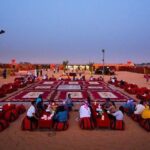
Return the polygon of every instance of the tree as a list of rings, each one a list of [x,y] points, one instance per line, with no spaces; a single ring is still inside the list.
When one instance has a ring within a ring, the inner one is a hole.
[[[65,72],[67,68],[67,66],[69,62],[70,61],[66,60],[64,62],[63,60],[63,64],[62,62],[64,71]]]

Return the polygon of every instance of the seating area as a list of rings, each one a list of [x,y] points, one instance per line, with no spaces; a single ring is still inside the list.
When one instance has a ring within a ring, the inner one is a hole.
[[[125,122],[122,120],[115,120],[109,117],[109,114],[103,109],[99,112],[100,111],[96,109],[98,109],[98,105],[97,104],[93,104],[92,107],[93,113],[92,118],[88,117],[81,118],[79,121],[79,125],[81,129],[91,130],[94,129],[106,129],[121,130],[125,130]]]
[[[45,129],[43,130],[49,129],[47,130],[63,131],[68,129],[69,127],[69,113],[66,121],[55,121],[55,115],[50,112],[47,112],[46,110],[45,108],[45,110],[41,112],[40,116],[37,118],[39,118],[37,122],[37,125],[35,125],[35,123],[30,120],[30,117],[29,119],[26,115],[22,121],[21,126],[22,130],[24,131],[26,130],[31,131]],[[54,106],[56,110],[56,112],[59,106],[55,107],[57,106]],[[46,105],[45,107],[46,109]]]
[[[71,118],[70,118],[72,111],[68,111],[63,105],[58,105],[55,103],[50,106],[51,107],[53,107],[53,111],[54,109],[56,113],[47,111],[48,105],[45,104],[44,106],[45,110],[41,112],[39,118],[37,122],[37,125],[33,122],[26,116],[23,118],[21,125],[22,130],[25,131],[31,131],[44,129],[45,130],[62,131],[64,131],[68,129],[69,127],[69,122]],[[122,130],[126,129],[125,128],[125,123],[123,120],[121,121],[114,120],[109,117],[108,113],[104,110],[100,113],[99,113],[97,109],[98,107],[98,103],[96,103],[92,105],[92,116],[90,117],[86,117],[80,118],[76,124],[80,129],[84,130],[103,129]],[[67,116],[68,116],[66,121],[55,121],[55,115],[58,113],[58,108],[63,106],[64,107],[68,114]],[[78,113],[80,112],[75,112]]]
[[[96,129],[105,129],[103,128],[107,129],[120,130],[125,130],[125,122],[123,121],[111,121],[108,117],[104,118],[106,117],[102,118],[96,118],[96,124],[94,124],[94,122],[90,119],[92,118],[83,118],[79,121],[79,125],[81,129],[89,130]]]
[[[112,99],[114,101],[122,102],[127,101],[128,97],[128,96],[122,93],[118,90],[119,91],[110,88],[106,83],[97,78],[94,80],[85,80],[87,81],[79,80],[74,81],[62,80],[50,80],[52,79],[39,81],[35,80],[38,82],[31,81],[35,84],[31,84],[26,88],[19,90],[13,94],[10,95],[1,99],[0,100],[2,102],[8,101],[11,102],[27,102],[31,101],[35,98],[40,94],[44,95],[43,99],[46,103],[50,99],[52,99],[57,102],[62,102],[62,101],[66,96],[69,92],[70,93],[72,94],[72,98],[74,102],[81,102],[89,96],[91,97],[91,100],[92,102],[97,101],[104,101],[106,97],[108,97]],[[4,93],[0,91],[2,97],[3,95],[4,97]],[[15,80],[18,84],[18,78],[16,79]],[[17,88],[12,88],[16,90],[19,88],[15,86]],[[6,93],[10,92],[9,91],[8,89]],[[19,79],[22,80],[22,79],[23,78]],[[29,81],[28,85],[30,83]]]
[[[150,89],[149,89],[146,87],[140,87],[142,88],[138,87],[138,85],[131,83],[133,84],[129,83],[125,82],[127,81],[119,80],[121,81],[116,80],[115,82],[109,81],[108,82],[108,83],[113,85],[117,87],[119,87],[123,89],[124,89],[124,91],[130,94],[136,95],[136,98],[140,99],[141,101],[141,99],[145,101],[149,101],[150,99]]]
[[[15,78],[13,83],[11,83],[3,84],[0,88],[0,98],[7,96],[6,95],[18,90],[20,88],[22,88],[28,85],[29,84],[34,83],[34,78],[31,76],[26,76],[22,77],[17,77]]]
[[[147,87],[143,87],[139,88],[136,84],[131,84],[121,80],[121,81],[116,80],[113,84],[110,80],[108,83],[111,84],[115,85],[113,86],[119,87],[123,89],[128,93],[131,94],[136,95],[136,98],[140,99],[138,100],[143,100],[145,102],[150,102],[150,89],[146,88]],[[131,110],[125,109],[126,114],[139,124],[139,125],[147,131],[150,131],[150,119],[144,119],[140,116],[142,115],[133,114],[133,112],[131,115],[131,112],[128,112]]]
[[[79,125],[81,129],[85,129],[88,130],[96,128],[94,127],[94,123],[90,117],[83,117],[85,118],[81,118],[79,121]]]
[[[69,121],[63,122],[56,122],[54,123],[52,119],[52,118],[47,120],[45,119],[40,118],[38,121],[38,126],[36,126],[26,117],[25,117],[22,122],[21,124],[21,128],[24,132],[25,130],[32,131],[36,130],[45,129],[59,131],[63,131],[68,129],[69,127]]]
[[[142,128],[149,132],[150,132],[150,119],[149,118],[147,119],[143,119],[141,115],[140,114],[136,114],[132,113],[132,114],[128,112],[130,110],[126,109],[126,111],[125,111],[127,115],[128,116],[134,121],[138,123]]]
[[[85,81],[79,80],[75,81],[65,80],[58,81],[55,79],[51,79],[51,78],[48,80],[44,80],[39,82],[38,81],[36,85],[30,87],[32,88],[30,89],[37,91],[37,86],[43,88],[43,86],[47,87],[50,85],[53,89],[57,90],[53,93],[53,98],[56,99],[61,99],[59,100],[65,99],[65,98],[69,91],[69,93],[76,93],[75,96],[77,96],[78,95],[81,100],[86,98],[90,92],[93,93],[97,93],[95,92],[101,91],[106,93],[107,89],[110,93],[112,89],[107,88],[103,81],[99,81],[99,79],[94,78],[94,80],[90,81]],[[114,121],[110,120],[106,112],[102,114],[104,115],[98,116],[96,111],[95,109],[95,113],[94,120],[91,120],[91,118],[82,118],[79,122],[79,127],[82,129],[100,129],[105,128],[119,130],[124,130],[125,128],[125,122],[123,121]],[[26,117],[23,119],[21,127],[22,127],[22,130],[26,130],[45,129],[52,129],[58,131],[67,130],[69,126],[69,120],[66,122],[58,122],[54,124],[51,118],[49,113],[43,112],[42,116],[47,116],[47,119],[41,117],[38,122],[38,126],[37,127],[31,124],[30,120]],[[140,88],[135,84],[130,84],[124,81],[117,81],[117,79],[114,83],[110,81],[108,83],[114,85],[123,89],[128,93],[131,94],[135,94],[141,99],[140,95],[142,97],[145,93],[149,96],[149,89],[145,88]],[[0,114],[0,116],[3,116],[4,120],[8,122],[8,124],[6,123],[5,123],[8,127],[9,123],[15,121],[18,118],[19,114],[23,113],[22,109],[18,108],[22,106],[15,106],[11,105],[12,109],[11,108],[8,112],[6,106],[3,107],[3,112],[4,110],[5,114]],[[5,93],[9,93],[14,91],[27,85],[28,84],[34,83],[34,80],[30,80],[30,77],[27,83],[26,84],[22,84],[24,78],[20,77],[22,78],[17,78],[14,80],[14,84],[10,84],[2,86],[1,88],[5,88],[7,92]],[[149,131],[149,119],[147,120],[146,121],[137,116],[130,116],[134,119],[132,120],[138,121],[140,125],[144,128]],[[74,88],[77,84],[77,86],[81,85],[81,89],[67,89],[63,90],[58,88],[60,85],[65,87],[69,86]],[[89,90],[87,86],[94,87],[98,89],[93,90],[93,88]],[[74,97],[73,99],[75,103],[78,98],[79,97]],[[100,86],[104,86],[104,89],[99,89],[97,87]],[[94,99],[90,94],[91,98],[91,101],[94,102],[95,97]],[[5,87],[13,86],[10,89]],[[98,98],[99,94],[96,99],[102,99],[102,97]],[[87,94],[85,90],[86,89],[88,89],[88,90]],[[48,90],[44,88],[45,92]],[[60,95],[57,94],[60,93]],[[146,98],[143,99],[146,100]]]
[[[1,107],[0,116],[0,131],[2,131],[7,128],[9,127],[10,123],[16,121],[14,120],[18,119],[18,117],[26,111],[26,110],[25,106],[21,104],[19,105],[12,104],[8,103],[9,104],[5,104]]]

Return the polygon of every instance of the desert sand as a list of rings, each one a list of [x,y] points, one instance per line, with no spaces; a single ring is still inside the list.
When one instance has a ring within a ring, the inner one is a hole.
[[[150,145],[150,133],[146,131],[142,128],[135,122],[125,115],[125,122],[126,126],[124,131],[117,131],[106,129],[97,129],[89,131],[87,130],[81,130],[78,125],[76,118],[78,116],[78,112],[72,111],[70,114],[69,126],[69,130],[59,132],[44,130],[41,131],[39,130],[31,132],[29,131],[21,131],[21,123],[23,118],[26,114],[20,116],[18,120],[10,124],[10,127],[0,133],[0,150],[51,150],[78,150],[76,149],[83,150],[102,150],[100,149],[109,150],[114,150],[112,149],[119,150],[119,149],[126,150],[142,150],[149,149]],[[140,87],[146,86],[150,88],[150,83],[146,83],[145,78],[144,80],[143,74],[132,73],[126,72],[117,72],[117,77],[120,81],[121,78],[130,83],[136,83]],[[6,80],[0,78],[0,84],[9,82],[13,81],[14,77],[10,77]],[[107,82],[110,77],[105,75],[105,81]],[[89,74],[85,75],[88,79]]]

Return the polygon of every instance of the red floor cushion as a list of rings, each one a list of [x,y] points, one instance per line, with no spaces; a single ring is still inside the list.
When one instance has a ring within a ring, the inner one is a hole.
[[[24,113],[25,111],[26,113],[26,109],[24,105],[22,103],[21,105],[17,105],[16,108],[17,111],[19,115]]]
[[[16,107],[16,105],[14,104],[6,104],[4,105],[3,106],[3,112],[5,112],[9,110],[15,109]]]
[[[143,127],[145,130],[150,131],[150,119],[140,119],[139,123],[141,127]]]
[[[15,121],[18,117],[18,113],[16,109],[11,109],[13,110],[8,110],[10,111],[5,112],[4,117],[5,120],[11,122]]]
[[[0,113],[0,119],[2,119],[4,114],[1,110]]]
[[[81,118],[79,122],[79,125],[81,129],[94,129],[94,124],[91,118],[89,117],[83,117],[85,118]]]
[[[69,125],[68,121],[64,122],[55,122],[53,128],[54,130],[59,131],[63,131],[68,129]]]
[[[27,130],[32,131],[36,129],[38,127],[33,123],[32,123],[30,119],[26,116],[25,117],[22,122],[21,127],[22,130]]]
[[[141,115],[139,114],[132,114],[131,117],[133,120],[139,122],[141,118]]]
[[[111,125],[111,129],[118,130],[124,130],[125,129],[125,125],[124,121],[120,120],[115,120],[117,121],[112,121]]]
[[[9,125],[9,124],[6,120],[0,119],[0,131],[2,131],[8,127]]]
[[[0,98],[4,97],[5,96],[5,92],[1,87],[0,89]]]

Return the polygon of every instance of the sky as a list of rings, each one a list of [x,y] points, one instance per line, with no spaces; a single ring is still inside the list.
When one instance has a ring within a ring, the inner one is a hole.
[[[130,60],[134,63],[150,62],[150,0],[0,0],[0,29],[6,30],[5,34],[0,34],[0,63],[9,63],[12,59],[16,59],[16,62],[45,63],[61,63],[65,60],[68,60],[72,64],[83,64],[91,62],[98,63],[102,63],[102,49],[105,49],[105,56],[104,54],[105,63],[125,63]]]

